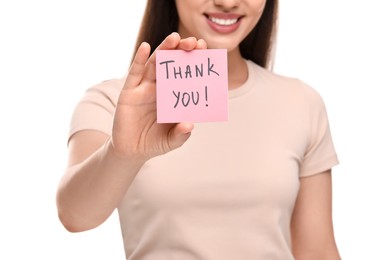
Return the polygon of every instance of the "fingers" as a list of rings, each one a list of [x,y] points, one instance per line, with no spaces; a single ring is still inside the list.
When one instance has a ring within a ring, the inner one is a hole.
[[[143,77],[145,69],[145,65],[147,62],[149,57],[150,51],[150,45],[147,43],[143,42],[139,47],[136,53],[125,82],[124,89],[129,88],[134,88],[139,85]]]
[[[155,53],[154,51],[147,63],[147,66],[145,72],[144,79],[152,81],[155,81],[156,77],[155,68],[156,59],[155,54],[157,50],[167,50],[176,49],[179,44],[181,39],[180,38],[179,34],[174,32],[166,37],[162,43],[157,47]]]
[[[188,37],[190,38],[181,39],[179,44],[177,48],[177,49],[181,49],[186,51],[190,51],[196,48],[197,45],[197,41],[195,37]]]
[[[190,37],[183,39],[180,38],[179,34],[175,33],[173,33],[167,37],[160,45],[156,50],[168,50],[179,49],[187,51],[190,51],[196,49],[206,49],[207,45],[205,41],[201,39],[199,40],[198,40],[194,37]],[[155,53],[153,53],[148,62],[147,68],[145,72],[145,79],[152,80],[150,81],[155,81],[156,77],[155,66]]]
[[[148,58],[150,54],[150,45],[146,43],[142,43],[138,49],[133,62],[130,69],[129,74],[126,80],[125,88],[135,87],[144,79],[151,81],[155,81],[156,77],[155,66],[156,61],[155,52]],[[183,39],[181,39],[178,33],[173,33],[168,36],[165,39],[155,50],[170,50],[179,49],[189,51],[196,49],[206,49],[208,44],[202,39],[197,40],[195,37],[191,37]]]
[[[197,49],[207,49],[207,44],[203,39],[199,39],[197,42],[196,50]]]
[[[177,49],[181,49],[186,51],[190,51],[196,49],[207,49],[207,45],[205,41],[202,39],[197,40],[195,37],[191,37],[187,38],[180,40],[180,42],[177,48]]]

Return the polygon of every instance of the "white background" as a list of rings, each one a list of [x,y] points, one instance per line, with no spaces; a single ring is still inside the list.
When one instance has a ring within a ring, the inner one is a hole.
[[[0,210],[0,259],[125,259],[116,212],[106,223],[96,229],[82,233],[73,234],[66,232],[57,219],[55,203],[55,191],[66,164],[66,143],[69,120],[74,106],[87,87],[106,79],[123,76],[128,66],[145,1],[116,0],[106,1],[99,0],[37,1],[15,0],[0,2],[0,120]],[[389,202],[390,198],[389,179],[390,119],[389,68],[389,30],[390,18],[384,0],[332,0],[324,1],[302,0],[281,0],[279,40],[276,59],[275,72],[300,78],[311,85],[320,92],[327,106],[332,131],[341,164],[334,168],[334,223],[338,246],[344,259],[390,259],[389,244],[390,223]]]

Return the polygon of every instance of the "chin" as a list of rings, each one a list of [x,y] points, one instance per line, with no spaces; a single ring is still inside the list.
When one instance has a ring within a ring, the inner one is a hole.
[[[209,49],[227,49],[227,52],[229,52],[239,47],[238,46],[238,45],[233,44],[227,40],[225,41],[220,42],[206,41]]]

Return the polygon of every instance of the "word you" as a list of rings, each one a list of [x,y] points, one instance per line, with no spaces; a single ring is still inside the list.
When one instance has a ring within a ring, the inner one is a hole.
[[[176,100],[174,107],[175,108],[177,107],[180,102],[184,107],[187,107],[191,101],[193,105],[198,105],[199,101],[199,92],[197,91],[191,91],[191,93],[186,92],[182,92],[178,91],[179,92],[172,91],[174,96],[175,96]],[[207,86],[205,86],[204,96],[205,98],[206,103],[208,99],[207,89]],[[208,106],[207,102],[204,106]]]

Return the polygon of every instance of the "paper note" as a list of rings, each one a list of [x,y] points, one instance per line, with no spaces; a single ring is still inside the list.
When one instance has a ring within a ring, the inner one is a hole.
[[[156,54],[157,116],[157,123],[194,122],[228,121],[228,86],[227,63],[227,53],[226,49],[208,49],[206,50],[194,50],[189,52],[181,50],[159,50]]]

